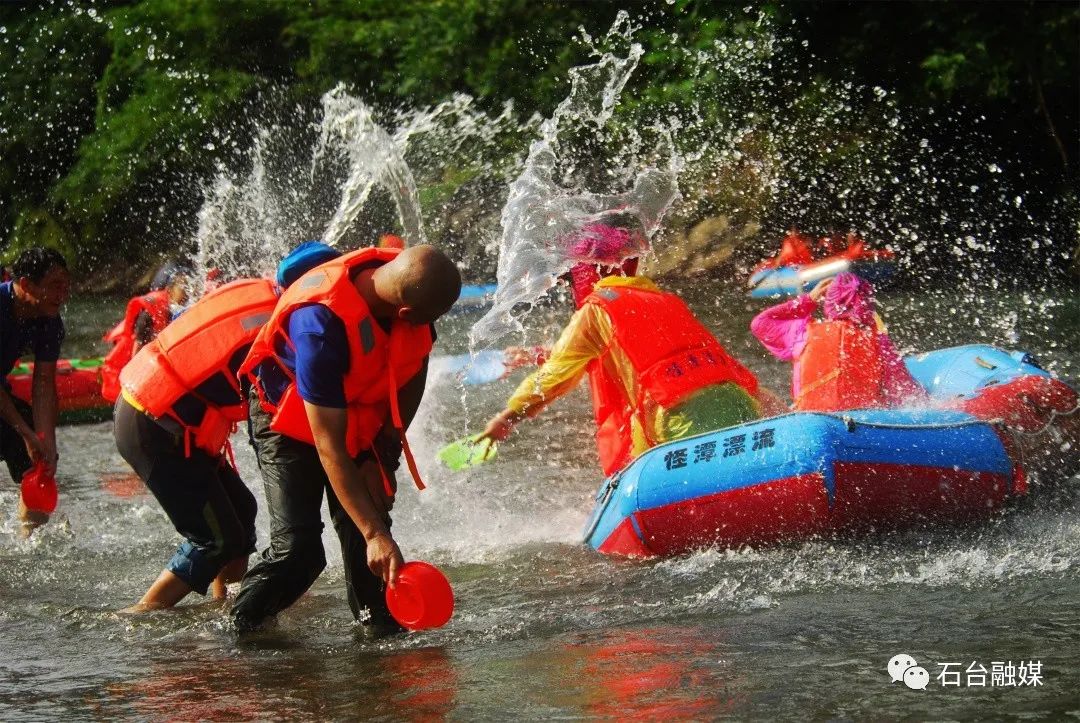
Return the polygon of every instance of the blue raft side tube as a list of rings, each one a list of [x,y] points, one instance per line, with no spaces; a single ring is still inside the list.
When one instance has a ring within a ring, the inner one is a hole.
[[[483,303],[490,300],[497,289],[497,284],[484,284],[482,285],[463,285],[459,296],[458,303],[470,304]]]
[[[932,467],[1011,475],[1013,465],[993,428],[964,413],[941,410],[861,410],[835,414],[796,413],[765,419],[698,436],[666,443],[646,452],[623,471],[602,483],[584,535],[586,543],[598,550],[618,526],[637,511],[658,508],[706,496],[806,474],[821,473],[831,505],[835,493],[834,464],[838,462],[880,463]],[[707,460],[702,449],[714,452]]]
[[[927,353],[908,355],[904,360],[909,372],[933,397],[944,399],[960,397],[969,399],[988,386],[1005,383],[1019,377],[1032,375],[1048,377],[1053,376],[1040,367],[1031,355],[1021,351],[1005,351],[989,345],[973,344],[932,351]]]
[[[753,275],[750,280],[751,289],[749,293],[752,298],[781,298],[787,296],[794,296],[802,293],[803,289],[798,277],[798,269],[794,267],[783,267],[776,269],[768,269],[760,271]]]

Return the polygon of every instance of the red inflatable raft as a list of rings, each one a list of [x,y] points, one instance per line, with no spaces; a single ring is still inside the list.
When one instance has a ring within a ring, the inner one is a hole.
[[[112,405],[102,397],[100,367],[102,362],[100,358],[85,359],[68,359],[57,361],[56,383],[59,403],[59,423],[66,424],[101,421],[111,417]],[[31,402],[32,379],[34,363],[18,364],[8,376],[12,395],[27,403]]]

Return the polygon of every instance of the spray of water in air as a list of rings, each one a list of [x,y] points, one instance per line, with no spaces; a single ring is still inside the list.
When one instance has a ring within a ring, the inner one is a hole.
[[[647,154],[640,135],[620,150],[624,165],[614,170],[633,174],[626,189],[605,193],[589,190],[580,181],[577,164],[589,161],[572,143],[573,136],[584,131],[602,139],[625,87],[644,52],[641,45],[632,41],[633,28],[628,14],[621,13],[603,40],[608,43],[620,41],[628,48],[623,56],[593,48],[599,60],[570,70],[571,91],[539,128],[539,137],[532,142],[521,173],[510,185],[508,199],[502,211],[497,275],[498,287],[492,309],[469,331],[472,348],[491,345],[512,332],[524,332],[515,306],[533,303],[555,285],[557,278],[575,262],[568,250],[570,238],[586,224],[616,214],[634,217],[648,236],[653,234],[678,195],[679,160],[667,129],[656,129],[664,142]],[[645,161],[650,154],[655,165]]]

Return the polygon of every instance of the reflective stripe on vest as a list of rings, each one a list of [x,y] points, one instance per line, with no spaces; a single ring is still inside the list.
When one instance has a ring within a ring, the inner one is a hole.
[[[195,445],[214,455],[220,453],[234,424],[245,419],[245,409],[238,381],[229,366],[230,360],[253,341],[270,316],[277,299],[276,287],[268,279],[237,280],[217,288],[203,297],[161,332],[157,338],[142,348],[119,375],[124,395],[137,408],[157,419],[169,418],[180,424],[193,439]],[[216,375],[222,375],[238,396],[235,404],[222,405],[200,396],[198,387]],[[180,399],[188,396],[198,399],[206,408],[201,422],[194,426],[181,418],[173,408]]]
[[[799,357],[799,394],[793,406],[798,411],[831,411],[886,406],[887,400],[884,383],[885,371],[880,352],[879,336],[876,330],[857,326],[847,321],[816,322],[810,323],[806,343]]]
[[[276,354],[281,344],[294,346],[288,335],[288,316],[298,308],[317,303],[328,307],[343,323],[349,347],[349,368],[343,380],[348,419],[346,441],[349,454],[355,456],[369,448],[388,417],[399,432],[408,465],[418,487],[424,489],[404,432],[398,402],[398,390],[421,370],[433,344],[429,326],[412,324],[398,319],[393,320],[389,335],[372,318],[365,302],[353,283],[352,270],[373,261],[390,262],[400,250],[367,248],[346,254],[309,271],[286,290],[266,326],[256,339],[240,370],[252,379],[264,410],[272,415],[271,430],[309,444],[315,443],[304,405],[297,388],[294,375]],[[267,398],[255,371],[266,360],[272,360],[290,381],[276,404]],[[388,495],[394,495],[384,477]]]

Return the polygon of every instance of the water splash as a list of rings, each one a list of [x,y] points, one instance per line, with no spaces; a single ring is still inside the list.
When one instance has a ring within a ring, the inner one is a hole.
[[[408,243],[426,243],[416,184],[404,157],[405,144],[416,127],[394,138],[374,120],[372,109],[360,100],[348,94],[342,84],[322,96],[324,119],[319,140],[312,161],[312,175],[314,179],[317,164],[335,151],[348,161],[348,175],[343,185],[339,205],[323,233],[323,241],[335,246],[351,229],[376,185],[387,190],[393,199]]]
[[[281,258],[295,240],[302,235],[299,220],[285,208],[283,195],[273,188],[267,172],[267,150],[271,137],[269,130],[260,130],[250,153],[251,169],[244,178],[235,179],[222,171],[206,191],[206,200],[198,214],[198,229],[196,233],[196,278],[204,279],[209,268],[218,268],[226,280],[250,275],[261,276],[269,274],[273,267],[271,260]]]
[[[299,241],[317,238],[346,249],[372,244],[380,233],[397,232],[412,244],[428,241],[419,184],[427,189],[440,237],[454,237],[445,227],[446,199],[439,193],[440,185],[465,175],[500,182],[520,165],[520,156],[503,152],[509,137],[532,125],[517,123],[509,103],[495,116],[475,108],[471,97],[460,94],[432,108],[406,109],[383,115],[340,85],[323,95],[318,110],[295,107],[279,108],[280,120],[257,128],[244,173],[222,168],[204,188],[205,200],[198,214],[195,257],[200,279],[210,267],[220,269],[225,279],[272,273],[278,259]],[[476,276],[484,272],[483,242],[477,244],[473,228],[466,228],[469,244],[448,244],[458,248],[449,250],[467,267],[477,266]]]
[[[524,331],[515,309],[518,304],[532,304],[554,286],[559,275],[570,269],[573,262],[566,247],[568,238],[588,222],[603,220],[613,214],[635,217],[647,235],[652,235],[679,194],[677,183],[681,163],[666,128],[657,129],[664,142],[655,156],[666,157],[662,165],[648,166],[637,172],[628,191],[604,194],[587,191],[575,179],[576,164],[582,160],[569,137],[586,129],[602,139],[625,87],[644,52],[642,45],[631,41],[633,31],[628,14],[622,11],[604,40],[622,39],[630,45],[625,56],[599,52],[598,62],[570,69],[571,91],[540,126],[540,137],[532,142],[522,173],[510,184],[509,196],[501,214],[502,235],[499,246],[498,288],[492,309],[469,331],[472,348],[493,343],[510,333]],[[634,167],[624,162],[623,169]]]

